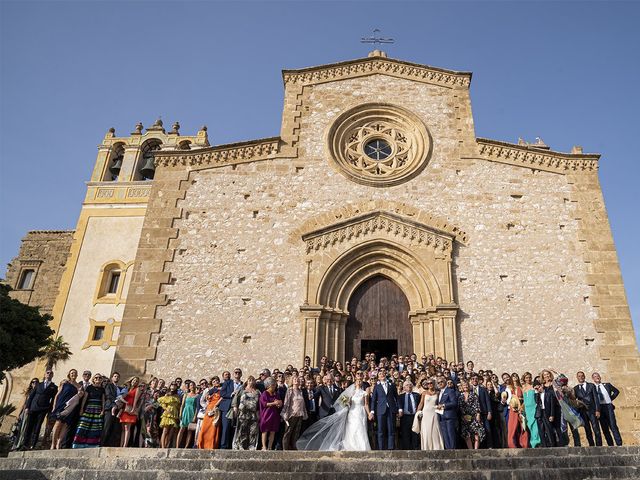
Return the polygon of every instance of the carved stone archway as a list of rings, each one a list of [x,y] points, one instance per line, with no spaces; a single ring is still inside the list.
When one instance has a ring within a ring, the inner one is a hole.
[[[458,306],[453,296],[451,262],[454,241],[465,234],[452,226],[444,229],[425,224],[400,214],[376,209],[367,213],[360,212],[339,222],[321,227],[302,235],[307,247],[307,292],[305,303],[300,307],[303,339],[303,354],[311,357],[315,365],[324,353],[332,358],[343,360],[345,351],[345,327],[349,315],[348,306],[349,299],[358,286],[368,279],[380,275],[390,278],[402,289],[410,304],[409,320],[412,326],[414,352],[418,354],[434,353],[454,362],[458,360],[456,319]],[[439,226],[447,222],[438,222]]]

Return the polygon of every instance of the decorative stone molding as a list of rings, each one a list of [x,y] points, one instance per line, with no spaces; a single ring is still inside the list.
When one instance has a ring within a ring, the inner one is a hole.
[[[531,145],[519,145],[482,138],[477,138],[478,155],[483,159],[491,161],[558,173],[566,173],[584,171],[597,171],[600,154],[571,154],[539,149]]]
[[[341,114],[330,127],[326,136],[326,146],[330,157],[339,171],[350,180],[365,185],[379,187],[393,186],[409,180],[423,170],[430,158],[432,144],[428,130],[419,117],[409,111],[394,105],[378,103],[361,104]]]
[[[384,74],[419,82],[435,84],[451,88],[456,87],[469,88],[472,74],[468,72],[461,72],[433,67],[392,59],[380,57],[367,58],[296,70],[283,70],[282,74],[285,86],[302,84],[307,85],[317,84],[375,74]]]
[[[261,139],[251,141],[218,146],[194,151],[162,151],[157,153],[155,157],[155,163],[156,167],[162,166],[166,167],[187,166],[193,169],[204,168],[210,168],[232,164],[243,163],[271,158],[275,157],[279,153],[280,137],[273,137],[269,138]]]
[[[402,237],[410,242],[430,246],[437,251],[441,251],[449,255],[451,254],[453,236],[428,230],[419,225],[387,212],[373,212],[356,219],[352,219],[346,224],[338,224],[328,228],[319,230],[304,236],[303,239],[306,243],[306,249],[307,253],[334,245],[355,238],[364,238],[377,232],[383,232],[396,237]]]
[[[317,232],[327,232],[352,224],[353,220],[363,217],[369,218],[368,215],[376,215],[383,214],[393,218],[399,218],[402,223],[409,225],[428,226],[429,232],[440,232],[444,238],[451,238],[464,245],[469,241],[467,233],[452,225],[445,219],[437,217],[411,206],[402,203],[384,200],[376,200],[374,201],[365,201],[347,205],[341,208],[312,217],[302,224],[299,228],[292,232],[290,239],[292,243],[299,242],[300,238],[310,238]]]
[[[85,199],[85,204],[116,204],[147,203],[151,190],[151,182],[138,181],[136,182],[89,182]]]

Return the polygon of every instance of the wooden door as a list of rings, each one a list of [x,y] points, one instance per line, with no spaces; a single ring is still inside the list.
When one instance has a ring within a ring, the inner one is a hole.
[[[355,291],[350,299],[348,308],[350,315],[346,325],[345,346],[345,355],[347,360],[356,357],[360,360],[365,352],[361,352],[361,340],[398,340],[398,353],[403,355],[412,353],[413,346],[411,325],[408,318],[409,306],[408,300],[400,288],[391,280],[383,276],[375,276],[362,283]]]

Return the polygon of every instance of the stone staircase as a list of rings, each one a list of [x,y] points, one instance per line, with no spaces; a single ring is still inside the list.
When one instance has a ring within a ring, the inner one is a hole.
[[[636,446],[614,447],[534,449],[517,450],[513,449],[472,451],[464,450],[427,452],[415,451],[325,452],[240,451],[218,450],[211,451],[176,449],[136,449],[102,448],[78,450],[15,452],[0,461],[0,480],[181,480],[228,479],[233,480],[258,479],[291,480],[295,479],[318,480],[430,479],[445,480],[500,480],[529,479],[533,480],[640,479],[640,447]]]

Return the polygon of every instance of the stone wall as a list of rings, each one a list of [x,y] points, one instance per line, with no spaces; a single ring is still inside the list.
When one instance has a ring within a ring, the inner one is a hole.
[[[286,87],[280,149],[272,156],[207,154],[168,158],[157,172],[135,264],[134,284],[125,312],[115,368],[167,377],[178,376],[203,377],[239,365],[252,374],[264,367],[300,363],[304,352],[303,308],[309,300],[310,280],[328,270],[337,253],[329,250],[310,260],[300,232],[317,217],[343,219],[378,211],[419,218],[442,218],[454,231],[465,232],[465,240],[455,242],[452,254],[452,288],[457,311],[458,353],[462,360],[473,359],[478,366],[500,371],[556,369],[573,378],[577,370],[600,371],[626,391],[619,404],[626,407],[625,439],[638,433],[635,371],[639,360],[611,236],[597,180],[597,156],[563,154],[513,145],[490,147],[475,138],[468,89],[384,75],[362,76]],[[344,112],[362,103],[392,104],[414,113],[428,127],[433,147],[427,167],[411,180],[392,187],[378,188],[349,181],[330,158],[326,140],[331,123]],[[355,235],[342,246],[355,247],[363,241]]]
[[[60,280],[65,270],[74,232],[70,231],[30,231],[22,240],[19,253],[8,265],[5,282],[14,289],[9,295],[27,305],[40,307],[40,312],[51,314],[55,300],[59,290]],[[19,411],[24,400],[23,392],[30,380],[35,375],[36,361],[7,373],[7,378],[0,387],[0,404],[10,403],[16,406]],[[16,290],[22,270],[27,268],[35,270],[36,274],[32,284],[32,288],[24,290]],[[16,416],[9,416],[1,427],[5,432],[11,425]]]
[[[41,313],[51,313],[58,291],[60,280],[64,271],[73,237],[73,231],[31,231],[23,238],[18,256],[8,264],[5,282],[14,289],[11,296],[28,305],[39,306]],[[20,274],[22,269],[35,269],[36,273],[32,288],[25,290],[17,290]]]
[[[575,205],[565,200],[572,190],[564,175],[462,157],[469,154],[464,145],[473,135],[472,120],[459,112],[469,112],[468,97],[453,89],[379,76],[315,85],[309,95],[307,112],[302,116],[298,160],[284,159],[192,172],[184,200],[177,201],[183,216],[172,225],[179,231],[173,261],[168,267],[174,280],[164,288],[170,305],[158,307],[158,318],[163,319],[156,360],[149,363],[147,371],[164,375],[192,372],[199,375],[240,363],[252,371],[265,365],[301,361],[300,306],[304,300],[306,265],[302,238],[292,239],[290,234],[313,216],[358,204],[365,200],[404,204],[446,219],[469,235],[468,245],[457,245],[454,261],[458,300],[461,310],[460,332],[462,357],[498,369],[528,368],[535,371],[548,366],[570,370],[604,368],[597,355],[598,335],[593,325],[596,313],[588,301],[587,271],[578,248],[578,225],[573,216]],[[363,101],[393,102],[420,115],[434,138],[433,156],[427,168],[415,179],[395,187],[380,189],[353,184],[332,167],[325,155],[324,135],[332,120],[345,109]],[[572,345],[569,351],[560,345]]]

